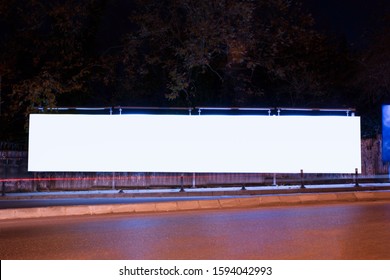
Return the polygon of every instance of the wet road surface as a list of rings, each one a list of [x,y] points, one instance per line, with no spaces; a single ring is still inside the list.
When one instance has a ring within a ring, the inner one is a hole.
[[[183,201],[194,200],[204,200],[226,198],[231,198],[236,196],[189,196],[187,197],[158,197],[122,198],[119,197],[115,198],[62,198],[30,199],[14,199],[0,200],[0,209],[23,208],[45,207],[54,206],[64,206],[87,205],[94,205],[117,204],[146,203],[155,202]],[[243,195],[239,197],[249,197],[244,195]]]
[[[381,202],[358,203],[265,208],[148,214],[114,215],[62,218],[50,218],[0,222],[0,259],[390,259],[390,202]]]

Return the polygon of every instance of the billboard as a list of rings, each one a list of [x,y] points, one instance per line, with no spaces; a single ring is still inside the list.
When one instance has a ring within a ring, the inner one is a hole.
[[[390,162],[390,105],[383,105],[382,108],[382,160],[385,162]]]
[[[356,168],[361,169],[360,142],[360,118],[339,116],[239,116],[205,115],[201,116],[171,115],[69,115],[31,114],[30,118],[28,171],[141,172],[201,172],[244,173],[299,173],[301,169],[306,173],[353,173]]]

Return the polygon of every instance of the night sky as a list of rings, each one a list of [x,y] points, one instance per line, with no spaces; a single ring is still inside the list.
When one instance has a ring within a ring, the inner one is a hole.
[[[336,32],[345,32],[349,37],[353,37],[364,31],[364,30],[373,18],[372,15],[378,12],[378,1],[350,0],[336,1],[338,0],[328,0],[326,1],[317,1],[313,6],[313,1],[307,1],[309,6],[313,10],[313,14],[317,20],[323,24],[326,29],[326,27]]]
[[[303,8],[313,15],[318,30],[334,36],[344,37],[351,44],[359,45],[366,42],[366,36],[380,26],[381,23],[377,21],[390,12],[390,1],[386,0],[302,0]],[[124,24],[124,20],[127,20],[127,15],[122,13],[126,10],[122,8],[132,4],[127,1],[119,0],[114,2],[111,6],[108,7],[107,13],[112,15],[113,12],[117,17],[109,19],[111,20],[106,27],[118,24],[115,29],[109,29],[115,33],[120,32],[120,26]]]
[[[303,0],[304,4],[310,13],[311,12],[316,22],[316,27],[321,31],[333,36],[344,37],[350,45],[361,47],[367,44],[367,35],[380,26],[378,19],[382,17],[389,12],[390,1],[382,0]]]
[[[384,0],[302,0],[304,10],[311,13],[315,21],[316,28],[327,35],[345,39],[350,46],[358,48],[364,47],[369,43],[368,35],[377,29],[382,24],[377,20],[389,13],[390,7],[390,1]],[[101,26],[101,40],[99,41],[102,46],[108,45],[115,41],[119,40],[122,31],[128,31],[128,15],[126,12],[127,8],[131,6],[131,1],[119,0],[108,4],[105,12],[106,18],[103,26]]]

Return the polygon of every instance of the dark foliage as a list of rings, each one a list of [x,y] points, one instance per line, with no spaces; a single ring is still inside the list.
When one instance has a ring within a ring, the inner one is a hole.
[[[96,0],[76,1],[11,0],[0,2],[0,115],[2,139],[19,139],[24,137],[21,129],[26,122],[28,114],[40,106],[46,110],[56,106],[229,106],[356,107],[363,118],[364,135],[372,135],[379,132],[380,104],[389,102],[389,18],[378,18],[376,34],[370,34],[370,44],[359,50],[353,49],[343,40],[331,38],[320,33],[314,27],[314,20],[297,1],[281,0],[213,0],[206,1],[184,0]]]

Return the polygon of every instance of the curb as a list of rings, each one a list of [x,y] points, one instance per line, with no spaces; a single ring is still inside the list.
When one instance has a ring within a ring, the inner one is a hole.
[[[295,195],[269,195],[240,198],[227,198],[211,200],[199,200],[179,201],[148,203],[122,204],[98,205],[68,206],[38,207],[34,208],[0,209],[0,220],[6,220],[32,218],[57,217],[89,215],[93,215],[125,213],[148,213],[167,212],[197,210],[227,209],[240,208],[253,208],[271,206],[303,205],[325,203],[350,202],[379,201],[383,201],[390,200],[390,192],[386,191],[372,191],[360,192],[324,193],[314,193]]]
[[[203,196],[240,196],[245,195],[249,196],[264,195],[296,195],[305,194],[328,193],[356,192],[381,191],[390,191],[390,186],[386,187],[364,186],[366,187],[338,187],[316,188],[307,188],[303,189],[297,188],[274,190],[276,189],[254,190],[235,190],[215,191],[211,190],[201,191],[195,191],[188,189],[184,192],[180,192],[179,189],[175,189],[171,192],[130,192],[118,193],[118,190],[114,193],[85,193],[69,194],[65,191],[59,194],[41,193],[35,193],[34,195],[21,193],[21,195],[12,195],[0,196],[0,200],[39,199],[75,198],[115,198],[120,197],[124,198],[147,197],[180,197]]]

